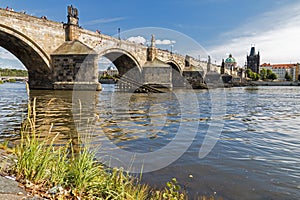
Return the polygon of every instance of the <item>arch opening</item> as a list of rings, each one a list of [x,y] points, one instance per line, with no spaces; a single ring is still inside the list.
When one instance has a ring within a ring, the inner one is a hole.
[[[131,71],[135,69],[141,72],[141,69],[139,64],[135,58],[127,52],[120,49],[111,49],[99,55],[106,58],[111,61],[118,70],[119,71],[119,75],[122,76],[128,72]]]
[[[168,62],[166,63],[172,67],[172,86],[175,87],[183,87],[185,85],[183,76],[182,75],[182,71],[181,71],[179,66],[173,62]]]
[[[7,28],[0,25],[0,46],[8,51],[18,58],[22,63],[28,71],[28,79],[29,85],[31,89],[52,89],[52,81],[50,63],[50,58],[47,58],[47,54],[45,52],[41,52],[41,49],[38,49],[37,45],[32,43],[28,37],[26,40],[26,36],[21,33],[10,28]]]
[[[109,61],[106,65],[107,66],[102,66],[102,70],[104,68],[110,68],[111,65],[115,70],[119,71],[117,76],[114,76],[118,79],[117,83],[117,87],[120,89],[128,89],[133,88],[142,83],[141,74],[141,68],[139,64],[135,58],[129,53],[121,49],[110,49],[98,55],[100,56],[98,57],[103,60],[103,58],[104,58]],[[110,72],[113,72],[114,74],[114,70]]]

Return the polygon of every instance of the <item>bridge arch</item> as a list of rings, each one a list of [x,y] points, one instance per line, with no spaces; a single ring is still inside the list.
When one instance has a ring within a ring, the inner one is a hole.
[[[23,64],[27,68],[29,76],[29,86],[32,88],[38,87],[39,88],[51,88],[51,77],[50,56],[35,42],[27,36],[21,32],[17,30],[2,24],[0,24],[0,46],[7,50],[17,57]]]
[[[182,73],[182,71],[180,66],[177,62],[173,60],[170,60],[165,63],[169,64],[172,68],[173,69],[180,73],[181,75]]]
[[[170,61],[165,62],[172,67],[172,83],[173,87],[182,87],[184,84],[184,80],[182,75],[183,73],[181,69],[179,64],[175,61],[174,60],[170,60]]]
[[[141,72],[141,66],[137,59],[129,52],[123,49],[117,48],[112,48],[104,51],[99,54],[99,59],[102,55],[103,56],[108,59],[115,65],[118,70],[120,75],[122,76],[123,75],[129,71],[133,69],[134,69],[135,72],[137,69],[140,74]]]

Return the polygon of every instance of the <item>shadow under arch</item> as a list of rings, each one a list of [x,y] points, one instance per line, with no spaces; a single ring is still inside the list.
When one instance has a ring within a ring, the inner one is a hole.
[[[27,36],[21,32],[5,25],[0,24],[0,46],[10,52],[14,55],[21,61],[28,71],[29,77],[29,85],[31,89],[48,89],[52,88],[52,83],[50,62],[50,57],[40,46]]]
[[[129,52],[123,49],[117,48],[110,48],[112,49],[108,49],[98,54],[100,59],[101,55],[102,56],[108,59],[115,65],[119,72],[119,75],[122,76],[128,72],[134,70],[139,72],[140,74],[142,70],[142,69],[140,64],[136,58]]]
[[[172,60],[170,60],[165,63],[169,65],[172,67],[172,68],[181,74],[182,74],[182,71],[179,65],[176,61]]]
[[[170,65],[172,68],[172,86],[175,87],[183,87],[185,85],[185,81],[182,75],[183,73],[183,72],[180,67],[179,64],[175,61],[173,60],[169,60],[171,61],[167,61],[166,64]]]

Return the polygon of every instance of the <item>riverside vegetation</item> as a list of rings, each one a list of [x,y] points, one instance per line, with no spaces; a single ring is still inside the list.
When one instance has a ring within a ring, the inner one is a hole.
[[[28,72],[27,70],[15,69],[4,68],[0,68],[0,76],[11,76],[15,77],[13,76],[22,77],[26,77],[28,76]]]
[[[8,168],[1,169],[2,173],[16,177],[16,180],[23,185],[26,190],[31,194],[40,196],[49,199],[132,199],[141,200],[145,199],[154,200],[162,199],[177,200],[189,199],[186,194],[181,188],[175,178],[166,184],[165,188],[158,190],[151,188],[147,185],[140,183],[140,178],[135,177],[127,173],[122,169],[110,169],[95,160],[95,152],[86,146],[81,145],[77,154],[75,151],[71,140],[64,145],[55,147],[54,142],[58,135],[53,138],[43,139],[40,138],[35,126],[36,121],[35,102],[35,98],[32,103],[28,103],[28,112],[26,120],[22,124],[20,142],[11,151],[15,157],[13,164]],[[200,197],[197,199],[214,199],[214,197]],[[1,146],[7,146],[6,142]]]

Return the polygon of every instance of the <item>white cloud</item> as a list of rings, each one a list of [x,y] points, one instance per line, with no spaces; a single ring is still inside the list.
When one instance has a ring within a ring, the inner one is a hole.
[[[103,19],[105,18],[99,19],[98,19],[90,21],[83,23],[83,25],[94,25],[101,24],[110,23],[123,20],[126,18],[122,17],[114,17],[116,18],[111,18]]]
[[[130,37],[127,39],[128,41],[137,43],[141,44],[145,44],[146,43],[146,39],[144,37],[140,36],[136,36],[134,37]]]
[[[144,44],[144,45],[148,43],[149,44],[150,42],[148,41],[147,43],[147,41],[144,37],[140,36],[133,36],[135,37],[130,37],[126,40],[137,43]],[[174,40],[165,39],[161,40],[160,39],[156,39],[155,42],[156,45],[171,45],[176,43],[176,41]]]
[[[12,54],[6,50],[0,47],[0,57],[1,59],[12,60],[16,60],[16,57]]]
[[[21,69],[25,69],[24,65],[12,54],[8,51],[1,47],[0,48],[0,68],[10,68]]]
[[[155,42],[155,44],[160,45],[169,45],[177,43],[175,42],[177,41],[172,40],[168,40],[168,39],[161,40],[157,39]]]
[[[280,9],[264,13],[251,21],[252,22],[246,22],[244,26],[238,28],[221,36],[225,42],[219,45],[209,48],[209,53],[220,63],[221,59],[226,57],[226,53],[232,53],[242,67],[246,60],[246,55],[250,53],[251,44],[255,44],[257,50],[259,50],[261,55],[261,63],[265,62],[278,63],[300,62],[300,9],[300,3],[297,4],[289,5]]]

